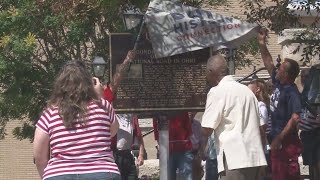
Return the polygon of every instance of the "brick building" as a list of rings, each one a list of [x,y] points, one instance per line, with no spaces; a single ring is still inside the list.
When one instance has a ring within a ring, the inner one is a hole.
[[[13,128],[19,126],[22,122],[16,120],[14,121],[10,121],[7,125],[6,130],[7,136],[2,140],[0,140],[0,180],[35,180],[40,179],[36,169],[35,165],[33,164],[32,145],[29,140],[24,140],[20,141],[13,137],[12,132]]]

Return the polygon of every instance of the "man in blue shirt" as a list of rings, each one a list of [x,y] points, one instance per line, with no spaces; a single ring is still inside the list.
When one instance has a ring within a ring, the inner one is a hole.
[[[271,144],[271,154],[272,176],[273,180],[300,180],[300,172],[299,168],[298,157],[301,151],[301,144],[298,136],[297,125],[300,119],[301,105],[301,99],[300,94],[294,82],[300,71],[298,63],[291,59],[285,58],[283,62],[277,70],[275,67],[272,58],[266,46],[266,39],[267,33],[265,29],[261,29],[258,35],[258,41],[262,58],[265,66],[267,69],[272,79],[272,82],[275,88],[271,97],[270,107],[271,121],[271,130],[268,135],[268,139]]]

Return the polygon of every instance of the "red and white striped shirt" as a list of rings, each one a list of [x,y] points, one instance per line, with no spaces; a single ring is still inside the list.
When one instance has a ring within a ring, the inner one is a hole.
[[[109,102],[103,99],[100,100],[100,105],[94,102],[90,102],[88,106],[88,111],[86,115],[85,114],[86,120],[84,125],[76,124],[74,129],[66,129],[63,123],[63,121],[58,111],[58,107],[47,108],[42,114],[36,125],[36,127],[48,134],[50,139],[50,147],[51,157],[44,171],[43,179],[55,176],[67,174],[81,174],[99,172],[111,172],[120,174],[117,166],[114,161],[113,155],[111,149],[111,134],[110,127],[117,119],[114,110]]]

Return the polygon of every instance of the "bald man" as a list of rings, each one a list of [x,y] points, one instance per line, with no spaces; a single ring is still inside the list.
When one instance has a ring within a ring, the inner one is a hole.
[[[221,179],[222,180],[256,180],[258,175],[259,167],[266,166],[266,161],[260,136],[259,125],[260,119],[257,99],[250,89],[246,86],[235,81],[233,77],[229,75],[229,71],[226,60],[220,55],[214,55],[208,59],[207,66],[207,81],[213,86],[210,90],[207,96],[206,108],[203,116],[202,123],[203,133],[206,138],[214,132],[214,137],[216,141],[216,145],[218,165],[218,169]]]

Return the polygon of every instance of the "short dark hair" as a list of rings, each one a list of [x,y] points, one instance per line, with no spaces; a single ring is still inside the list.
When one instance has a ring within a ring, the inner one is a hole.
[[[300,70],[299,65],[297,62],[298,61],[292,60],[294,59],[285,58],[285,62],[287,62],[286,66],[285,67],[290,79],[294,81],[299,74]]]

